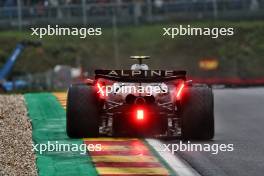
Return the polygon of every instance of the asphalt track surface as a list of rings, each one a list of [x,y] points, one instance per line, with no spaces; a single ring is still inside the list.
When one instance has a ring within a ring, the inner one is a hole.
[[[221,144],[234,144],[234,151],[230,152],[219,152],[218,154],[214,155],[208,152],[178,152],[177,154],[186,160],[200,175],[209,176],[223,176],[227,175],[232,176],[264,176],[264,88],[245,88],[243,89],[214,89],[215,109],[215,139],[209,142],[207,141],[199,142],[201,141],[191,141],[194,143],[208,143],[212,144],[216,143]],[[180,142],[177,140],[173,140],[169,141],[164,141],[162,142],[172,144]]]

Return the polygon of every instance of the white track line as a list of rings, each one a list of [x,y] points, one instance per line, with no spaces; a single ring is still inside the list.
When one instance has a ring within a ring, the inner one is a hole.
[[[146,140],[159,154],[167,163],[175,173],[179,176],[200,176],[200,174],[196,171],[185,161],[176,155],[174,155],[168,151],[161,151],[161,148],[162,144],[159,140],[153,139],[146,139]]]

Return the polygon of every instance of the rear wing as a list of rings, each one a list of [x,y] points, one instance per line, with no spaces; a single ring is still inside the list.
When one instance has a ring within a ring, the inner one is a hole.
[[[141,82],[145,83],[158,82],[163,82],[177,80],[177,79],[186,80],[186,71],[180,70],[177,71],[173,70],[95,70],[95,79],[97,79],[101,78],[114,81],[125,82],[135,82],[139,83]]]

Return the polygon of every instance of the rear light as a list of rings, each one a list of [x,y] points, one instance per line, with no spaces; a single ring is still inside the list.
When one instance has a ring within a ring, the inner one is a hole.
[[[137,117],[136,116],[137,120],[143,120],[144,118],[144,110],[138,109],[137,111],[137,115],[136,113]]]
[[[182,97],[183,87],[184,89],[185,84],[184,83],[180,83],[177,89],[176,100],[180,100]]]

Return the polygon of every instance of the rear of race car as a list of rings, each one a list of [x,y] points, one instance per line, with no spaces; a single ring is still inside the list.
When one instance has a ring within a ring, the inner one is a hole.
[[[86,84],[73,85],[69,88],[67,104],[67,134],[71,137],[94,137],[102,135],[107,136],[130,136],[181,137],[184,139],[212,139],[214,135],[214,126],[213,97],[212,90],[206,85],[194,84],[186,80],[185,71],[151,70],[97,70],[95,79],[92,83]]]

